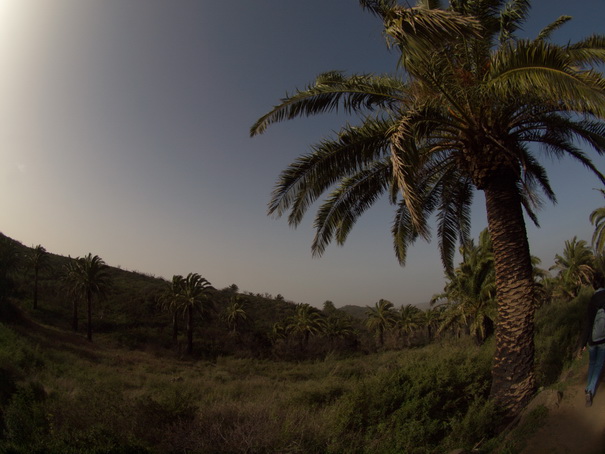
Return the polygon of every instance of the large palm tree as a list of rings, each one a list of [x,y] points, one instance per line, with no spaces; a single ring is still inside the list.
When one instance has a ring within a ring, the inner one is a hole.
[[[213,309],[213,304],[210,298],[210,292],[214,289],[207,280],[196,273],[189,273],[182,283],[181,291],[181,295],[179,299],[179,307],[186,317],[187,323],[186,329],[187,331],[187,353],[192,355],[193,349],[194,312],[199,312],[203,317],[207,317]]]
[[[533,357],[534,282],[523,211],[536,223],[535,212],[540,203],[538,190],[554,201],[554,194],[532,143],[542,145],[541,150],[554,157],[572,156],[605,182],[604,178],[574,139],[585,142],[599,153],[605,152],[605,79],[594,68],[605,60],[605,38],[599,35],[561,46],[548,41],[552,32],[571,18],[562,17],[542,30],[535,39],[519,39],[514,35],[529,15],[530,0],[452,0],[445,10],[439,0],[418,0],[414,7],[398,6],[395,0],[360,0],[361,5],[383,21],[388,42],[399,54],[399,72],[394,75],[346,75],[340,72],[323,73],[313,84],[286,97],[252,126],[251,135],[261,134],[271,123],[338,110],[360,115],[359,125],[345,125],[335,137],[325,138],[281,173],[269,204],[269,213],[279,216],[289,212],[289,223],[298,226],[306,210],[327,191],[328,195],[315,216],[316,233],[311,249],[319,255],[333,239],[342,245],[355,222],[381,195],[386,195],[396,208],[392,230],[396,255],[404,265],[408,246],[419,237],[429,238],[429,216],[435,212],[442,262],[451,271],[457,241],[468,237],[473,190],[484,191],[488,225],[492,237],[498,300],[498,322],[491,394],[509,417],[517,413],[534,393]]]
[[[93,256],[90,253],[83,257],[79,257],[72,261],[67,265],[65,278],[69,285],[74,296],[74,320],[73,322],[74,330],[77,330],[77,298],[84,298],[87,304],[87,317],[88,321],[87,332],[87,339],[92,342],[92,305],[94,297],[101,298],[105,297],[111,286],[111,281],[109,273],[109,268],[103,260],[97,255]]]
[[[49,266],[49,255],[44,247],[39,244],[28,251],[26,258],[28,265],[33,268],[34,274],[34,282],[33,305],[33,309],[38,309],[38,290],[39,272]]]

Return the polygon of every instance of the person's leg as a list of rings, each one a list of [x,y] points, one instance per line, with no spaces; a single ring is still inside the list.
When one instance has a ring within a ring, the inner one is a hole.
[[[595,367],[596,380],[595,385],[595,392],[593,392],[593,396],[596,392],[597,387],[598,389],[600,377],[604,367],[605,363],[605,344],[599,344],[597,350],[597,355]]]
[[[600,344],[602,345],[589,346],[589,367],[587,384],[586,391],[591,393],[592,396],[594,396],[599,378],[605,361],[605,344]]]
[[[586,393],[594,394],[596,387],[596,383],[598,379],[598,374],[595,373],[596,366],[597,362],[597,357],[598,351],[597,346],[588,346],[589,358],[589,363],[587,380]]]

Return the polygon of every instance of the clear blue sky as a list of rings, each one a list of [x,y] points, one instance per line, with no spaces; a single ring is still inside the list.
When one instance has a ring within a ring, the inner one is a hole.
[[[444,279],[436,243],[419,242],[411,249],[406,268],[399,267],[391,248],[390,227],[392,212],[386,201],[370,211],[354,229],[344,247],[330,246],[322,258],[311,258],[313,211],[296,231],[285,220],[266,217],[266,205],[279,171],[345,120],[331,116],[297,120],[272,127],[262,137],[249,138],[249,127],[287,92],[311,82],[318,73],[329,70],[384,73],[393,70],[395,57],[386,50],[379,21],[359,8],[357,0],[44,0],[0,0],[0,232],[29,245],[41,244],[51,252],[66,255],[98,254],[110,264],[169,278],[174,274],[200,273],[219,289],[234,283],[243,291],[280,294],[289,300],[320,306],[329,298],[338,306],[347,304],[370,305],[382,297],[397,305],[422,303],[443,289]],[[559,199],[558,205],[546,204],[539,215],[541,230],[528,225],[532,254],[541,257],[546,268],[574,235],[589,241],[592,233],[588,213],[605,202],[596,190],[600,182],[573,161],[549,164],[551,181]],[[575,17],[554,36],[558,42],[604,32],[605,0],[561,1],[535,0],[532,19],[525,28],[528,37],[564,13]],[[474,237],[486,226],[482,195],[478,192],[473,224]]]

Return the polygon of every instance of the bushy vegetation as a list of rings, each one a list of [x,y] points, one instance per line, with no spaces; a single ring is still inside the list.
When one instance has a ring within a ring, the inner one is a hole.
[[[32,304],[34,271],[23,258],[33,250],[4,237],[10,255],[10,269],[2,274],[11,285],[0,305],[0,452],[81,453],[275,452],[296,453],[440,453],[459,448],[490,452],[499,444],[500,412],[488,398],[491,380],[490,369],[494,351],[493,336],[478,336],[473,327],[478,313],[472,299],[459,300],[445,288],[446,304],[425,311],[409,306],[396,307],[384,299],[351,316],[328,301],[322,310],[287,301],[281,296],[241,293],[235,285],[208,294],[213,306],[195,327],[194,351],[187,353],[184,321],[181,317],[175,344],[171,313],[162,302],[169,282],[147,275],[111,267],[106,270],[112,286],[105,299],[93,301],[95,342],[86,341],[86,329],[75,333],[71,324],[73,297],[61,276],[72,259],[49,254],[47,265],[39,270],[36,310]],[[536,317],[536,373],[540,386],[551,386],[571,362],[584,309],[593,290],[587,285],[577,287],[578,296],[571,300],[555,290],[574,280],[568,272],[539,281],[544,296]],[[472,281],[474,270],[460,266]]]
[[[83,336],[46,327],[19,323],[0,325],[0,398],[3,426],[2,448],[7,452],[97,453],[104,452],[162,453],[167,452],[317,452],[440,453],[452,448],[471,447],[496,437],[499,422],[496,410],[488,401],[493,341],[478,347],[471,337],[443,339],[424,347],[344,358],[328,357],[322,360],[294,362],[218,356],[214,361],[173,359],[159,354],[86,343]],[[583,303],[579,299],[568,305],[560,304],[541,309],[538,318],[538,369],[546,384],[551,383],[571,357],[571,339],[578,328],[578,317],[573,316]],[[558,345],[559,356],[552,353],[553,345]]]

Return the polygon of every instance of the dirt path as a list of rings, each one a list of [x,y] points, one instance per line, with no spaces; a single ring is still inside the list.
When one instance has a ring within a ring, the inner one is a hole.
[[[605,454],[605,378],[601,378],[601,383],[597,391],[592,407],[585,407],[584,387],[587,375],[587,353],[582,360],[583,365],[579,372],[568,378],[566,387],[558,407],[550,409],[549,413],[544,424],[527,443],[521,454]]]

